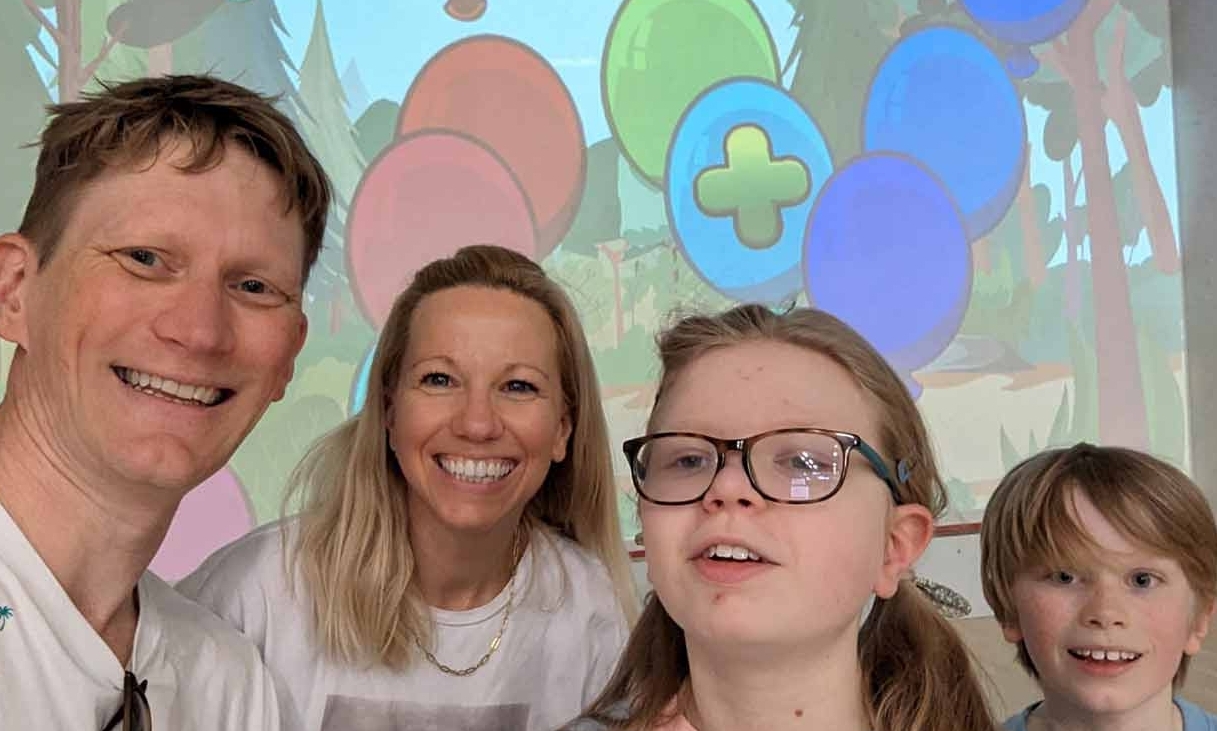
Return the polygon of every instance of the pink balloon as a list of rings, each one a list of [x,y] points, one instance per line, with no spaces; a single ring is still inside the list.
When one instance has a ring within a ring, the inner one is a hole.
[[[177,581],[191,572],[214,551],[248,532],[254,525],[255,521],[244,490],[231,470],[226,466],[185,496],[172,521],[165,539],[149,568],[166,581]]]
[[[349,272],[359,305],[374,325],[382,326],[396,298],[420,267],[470,244],[497,244],[536,258],[536,233],[528,203],[516,179],[495,153],[473,138],[452,132],[430,131],[403,136],[370,164],[354,196],[349,215],[346,244]]]

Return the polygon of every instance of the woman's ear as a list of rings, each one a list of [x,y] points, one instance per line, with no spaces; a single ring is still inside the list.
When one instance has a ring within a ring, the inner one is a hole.
[[[883,564],[873,589],[874,593],[881,598],[888,599],[896,593],[900,580],[908,576],[911,568],[927,547],[934,534],[934,519],[929,509],[922,505],[914,503],[896,506],[892,509],[888,523],[887,540]]]

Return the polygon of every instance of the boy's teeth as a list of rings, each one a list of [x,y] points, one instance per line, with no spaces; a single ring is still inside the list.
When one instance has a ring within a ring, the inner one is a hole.
[[[730,559],[738,561],[761,561],[761,557],[754,552],[744,547],[725,544],[717,544],[706,549],[704,556],[710,558]]]
[[[1121,661],[1126,662],[1134,660],[1141,656],[1137,653],[1125,651],[1094,649],[1078,649],[1071,651],[1077,657],[1099,661],[1114,662]]]

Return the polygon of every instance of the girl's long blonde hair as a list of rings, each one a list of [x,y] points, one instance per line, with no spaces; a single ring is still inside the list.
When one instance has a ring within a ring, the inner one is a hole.
[[[801,307],[779,315],[760,305],[747,304],[714,316],[687,316],[659,338],[662,375],[656,398],[657,407],[687,366],[713,349],[754,341],[774,341],[799,346],[831,358],[851,374],[873,408],[879,428],[879,451],[906,460],[911,468],[908,480],[899,486],[901,502],[923,504],[937,516],[946,509],[946,497],[923,420],[905,386],[879,353],[850,327],[826,312]],[[910,581],[903,581],[892,599],[878,599],[859,633],[859,653],[864,682],[864,699],[877,731],[993,731],[994,726],[969,654],[956,632]],[[654,592],[649,597],[612,680],[585,715],[616,729],[646,730],[663,721],[666,710],[688,680],[689,668],[683,631],[670,616]]]
[[[398,297],[383,328],[371,366],[364,409],[313,446],[293,475],[286,505],[299,493],[304,499],[297,542],[288,553],[288,577],[302,579],[318,642],[331,657],[346,662],[404,668],[416,654],[416,640],[427,646],[431,629],[429,612],[414,579],[414,556],[409,541],[406,502],[407,483],[387,444],[386,399],[397,384],[410,334],[411,318],[420,301],[431,293],[459,286],[482,286],[509,291],[539,303],[551,317],[557,336],[562,389],[572,429],[567,458],[551,466],[542,486],[525,509],[525,522],[543,524],[592,551],[607,568],[623,610],[632,621],[636,613],[635,596],[621,534],[607,428],[592,357],[573,305],[559,286],[534,262],[511,250],[495,246],[470,246],[420,269],[407,289]]]

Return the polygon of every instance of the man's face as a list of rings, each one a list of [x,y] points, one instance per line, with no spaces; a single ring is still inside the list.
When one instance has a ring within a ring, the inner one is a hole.
[[[24,274],[10,295],[0,335],[19,344],[9,388],[35,437],[69,477],[92,483],[148,486],[182,494],[222,467],[271,402],[282,397],[307,330],[301,305],[304,234],[297,212],[287,213],[273,171],[235,145],[229,145],[221,164],[206,172],[186,174],[173,167],[181,155],[167,147],[154,165],[107,173],[80,191],[53,258],[40,268],[30,244],[17,236],[7,237],[10,246],[26,247]]]

